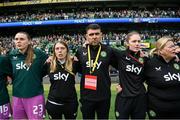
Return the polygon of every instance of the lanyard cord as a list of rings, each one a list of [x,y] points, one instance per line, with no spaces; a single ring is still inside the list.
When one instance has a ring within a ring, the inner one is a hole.
[[[91,75],[94,71],[96,67],[99,57],[101,49],[101,45],[99,45],[99,49],[97,54],[96,57],[95,62],[94,62],[92,70],[91,69],[91,57],[90,48],[88,44],[88,59],[90,67],[90,73]]]
[[[61,68],[73,75],[75,76],[75,74],[71,71],[67,69],[62,65],[61,64]]]
[[[143,63],[138,60],[138,59],[134,57],[130,54],[128,54],[132,59],[141,64],[144,65]]]

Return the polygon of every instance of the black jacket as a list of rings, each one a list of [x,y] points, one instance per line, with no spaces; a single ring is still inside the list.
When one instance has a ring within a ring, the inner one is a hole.
[[[180,62],[176,62],[174,59],[167,63],[161,56],[155,55],[149,60],[148,60],[146,64],[145,65],[145,74],[148,86],[148,101],[150,108],[156,108],[160,110],[179,110],[180,108],[180,93],[179,95],[180,87]]]
[[[122,89],[121,93],[120,93],[122,97],[132,97],[136,96],[140,94],[144,94],[145,92],[145,88],[143,82],[145,81],[144,78],[143,74],[144,68],[144,63],[146,59],[147,58],[144,58],[140,57],[140,53],[139,52],[136,54],[128,49],[124,51],[120,51],[116,50],[115,52],[118,60],[119,80],[119,84],[121,85]]]
[[[88,51],[87,47],[83,47],[79,48],[76,54],[76,56],[79,60],[79,69],[83,70],[82,71],[82,75],[80,85],[80,91],[81,99],[84,99],[94,101],[98,101],[108,99],[110,99],[111,93],[110,88],[111,82],[109,74],[109,65],[113,65],[113,61],[114,63],[116,58],[115,57],[112,48],[109,47],[105,45],[101,44],[101,48],[102,47],[98,61],[98,65],[96,66],[95,70],[92,74],[92,75],[97,76],[97,90],[91,90],[87,89],[84,87],[85,81],[85,75],[89,75],[90,73],[90,69],[87,63],[88,63]],[[91,58],[92,61],[93,59],[93,63],[94,63],[97,53],[99,49],[99,46],[90,46]]]
[[[57,63],[57,70],[55,72],[51,73],[49,73],[50,80],[51,84],[48,97],[48,100],[50,100],[57,103],[67,102],[76,101],[77,99],[77,94],[75,88],[75,75],[74,75],[70,72],[66,70],[61,66],[65,66],[64,65],[60,66],[62,65],[57,61],[58,65]],[[75,70],[76,69],[73,69],[72,73],[76,73]],[[75,68],[75,64],[74,62],[73,68]]]

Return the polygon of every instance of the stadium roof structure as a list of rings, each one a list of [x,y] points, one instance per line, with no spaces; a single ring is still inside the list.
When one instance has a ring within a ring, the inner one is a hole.
[[[125,2],[140,3],[138,2],[145,3],[167,3],[165,2],[172,3],[180,3],[180,1],[178,0],[170,0],[172,1],[166,0],[1,0],[0,3],[0,7],[13,6],[28,5],[43,4],[63,3],[71,3],[86,2],[114,2],[116,1],[121,2]]]

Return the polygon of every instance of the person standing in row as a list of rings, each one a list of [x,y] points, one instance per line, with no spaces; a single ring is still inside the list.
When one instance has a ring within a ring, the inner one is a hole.
[[[31,43],[31,39],[28,33],[24,32],[18,32],[15,36],[15,41],[14,39],[16,49],[12,50],[8,55],[10,60],[12,64],[13,74],[13,91],[12,95],[13,95],[12,99],[13,119],[43,119],[43,118],[45,114],[45,102],[43,93],[44,93],[42,81],[42,79],[45,74],[44,69],[45,71],[44,65],[46,60],[48,56],[45,53],[38,49],[33,49]]]
[[[118,93],[116,97],[115,108],[115,113],[116,119],[130,119],[128,118],[135,119],[145,119],[146,113],[146,97],[145,93],[146,93],[145,87],[143,83],[144,83],[143,70],[144,72],[144,62],[146,59],[143,54],[141,50],[141,38],[139,33],[134,31],[127,34],[127,37],[125,41],[127,48],[125,51],[121,51],[115,50],[114,52],[117,58],[117,68],[119,71],[119,80]]]
[[[179,95],[180,87],[180,61],[176,61],[176,51],[177,47],[174,42],[173,38],[166,36],[165,36],[161,38],[156,42],[156,46],[150,53],[151,57],[150,58],[145,65],[145,78],[147,82],[148,88],[147,87],[148,93],[148,114],[150,119],[179,119],[180,117],[180,93]]]
[[[82,75],[80,83],[80,101],[82,105],[81,108],[83,119],[95,119],[95,113],[97,113],[97,119],[108,119],[109,115],[110,104],[111,94],[110,85],[111,87],[111,82],[109,74],[109,65],[113,65],[113,63],[115,58],[113,55],[113,49],[105,45],[101,44],[102,36],[101,27],[97,24],[91,24],[87,26],[86,31],[86,36],[87,44],[83,47],[79,48],[75,56],[77,57],[79,63],[79,67],[82,71]]]
[[[0,55],[0,119],[8,119],[10,118],[12,114],[10,102],[8,91],[6,85],[7,87],[7,76],[11,76],[12,74],[11,64],[8,58],[4,56]]]
[[[49,70],[48,71],[51,84],[50,88],[46,105],[46,108],[50,119],[62,119],[62,115],[64,115],[65,119],[76,119],[77,114],[78,106],[77,94],[75,88],[75,74],[76,72],[75,63],[71,57],[69,51],[67,44],[63,41],[62,41],[55,43],[55,44],[53,48],[53,54],[51,62],[49,66]]]

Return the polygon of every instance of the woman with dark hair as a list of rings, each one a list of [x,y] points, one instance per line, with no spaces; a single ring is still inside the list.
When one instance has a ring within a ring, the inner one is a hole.
[[[13,91],[12,95],[13,95],[12,99],[13,119],[43,119],[45,112],[44,105],[45,107],[45,102],[43,92],[44,94],[43,88],[42,79],[45,74],[43,70],[44,70],[44,65],[46,60],[48,56],[45,53],[38,49],[33,49],[31,43],[31,39],[28,33],[24,32],[19,32],[15,35],[15,39],[14,41],[16,49],[10,51],[9,56],[10,60],[12,64],[13,74]]]
[[[145,59],[144,55],[141,50],[141,38],[139,33],[134,31],[135,32],[132,32],[128,33],[125,43],[127,47],[128,48],[124,51],[120,51],[116,50],[113,52],[116,53],[118,65],[119,75],[119,80],[118,93],[116,97],[115,108],[115,113],[116,119],[130,119],[128,118],[135,119],[145,119],[146,113],[146,94],[145,96],[146,91],[143,83],[144,81],[143,73],[144,69],[144,63]]]
[[[145,71],[144,71],[147,82],[148,88],[147,87],[148,93],[148,114],[150,119],[179,119],[180,117],[180,93],[179,95],[180,87],[180,62],[176,60],[176,52],[177,47],[174,42],[173,38],[166,36],[165,36],[161,38],[156,42],[156,46],[150,53],[150,59],[146,62],[145,67]]]
[[[77,100],[77,96],[75,88],[75,72],[76,74],[75,63],[70,56],[69,50],[67,45],[65,42],[61,41],[55,44],[53,48],[53,53],[52,60],[49,66],[49,76],[51,84],[49,92],[48,99],[46,104],[46,108],[50,119],[62,119],[62,115],[64,115],[65,119],[75,119],[77,115],[78,104]]]

